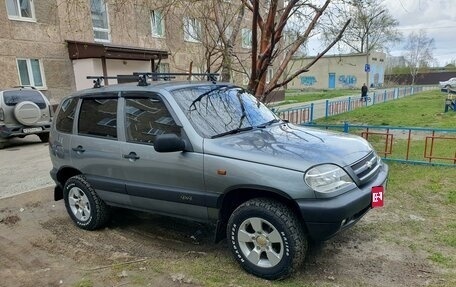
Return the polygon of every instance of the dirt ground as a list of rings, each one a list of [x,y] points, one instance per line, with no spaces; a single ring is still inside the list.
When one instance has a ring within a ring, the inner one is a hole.
[[[210,227],[196,223],[119,209],[115,209],[112,221],[108,227],[99,231],[91,232],[82,230],[73,225],[64,207],[63,201],[53,202],[52,189],[48,187],[0,200],[0,286],[180,286],[207,286],[204,280],[196,280],[186,273],[173,273],[173,269],[156,269],[151,263],[159,259],[165,266],[182,258],[192,260],[191,256],[212,258],[216,257],[225,258],[222,262],[229,265],[228,271],[238,274],[243,272],[230,257],[225,242],[214,244]],[[301,282],[314,286],[420,286],[437,285],[443,281],[439,270],[427,263],[425,255],[375,237],[371,233],[363,231],[374,222],[382,219],[383,213],[373,210],[355,227],[322,244],[313,244],[303,266],[292,279],[305,278]],[[262,286],[272,286],[277,283],[260,280]],[[245,280],[245,284],[222,285],[217,286],[252,286]],[[86,285],[83,284],[86,277],[97,278]],[[258,280],[251,276],[246,276],[247,280]],[[132,280],[142,276],[147,280]],[[225,266],[218,266],[222,273]]]

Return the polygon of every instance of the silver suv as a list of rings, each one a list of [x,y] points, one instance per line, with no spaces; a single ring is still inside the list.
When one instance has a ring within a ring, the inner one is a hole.
[[[33,88],[20,87],[22,88],[11,89],[0,91],[0,149],[6,146],[8,139],[15,137],[22,137],[35,134],[39,137],[42,142],[47,142],[49,138],[49,133],[52,121],[53,111],[48,99],[39,91]]]
[[[81,229],[93,230],[105,226],[109,219],[111,205],[161,214],[214,224],[216,242],[226,237],[234,257],[246,271],[267,279],[285,278],[302,263],[306,253],[308,240],[325,240],[355,223],[373,207],[379,196],[373,197],[373,190],[379,191],[386,185],[388,168],[377,155],[369,143],[360,137],[330,132],[294,125],[280,119],[253,96],[243,89],[228,83],[202,82],[157,82],[149,83],[112,85],[81,91],[63,100],[59,107],[52,127],[49,148],[53,166],[50,174],[56,183],[54,194],[56,201],[63,198],[70,217]]]

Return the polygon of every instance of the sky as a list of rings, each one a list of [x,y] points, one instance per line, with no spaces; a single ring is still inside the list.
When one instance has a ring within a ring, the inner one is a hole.
[[[456,60],[456,0],[385,0],[384,4],[387,8],[393,17],[399,21],[399,25],[398,30],[403,33],[403,38],[406,39],[408,34],[424,29],[429,38],[433,38],[435,43],[434,56],[439,66],[443,66],[453,60]],[[402,55],[404,43],[390,47],[391,53],[394,56]]]
[[[456,60],[456,0],[383,0],[384,6],[388,9],[390,13],[399,23],[398,29],[403,35],[404,42],[394,44],[389,47],[391,56],[400,56],[404,54],[403,48],[408,35],[413,32],[417,32],[421,29],[424,29],[428,37],[434,39],[434,46],[433,55],[436,61],[435,66],[442,66]],[[310,40],[308,48],[309,55],[314,55],[321,51],[322,42],[317,37]]]

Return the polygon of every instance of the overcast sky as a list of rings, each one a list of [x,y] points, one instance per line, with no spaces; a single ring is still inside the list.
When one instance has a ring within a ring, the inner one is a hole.
[[[404,42],[395,44],[389,47],[391,56],[399,56],[404,54],[403,48],[408,35],[412,32],[417,32],[421,29],[424,29],[428,37],[434,39],[435,47],[433,54],[436,61],[435,65],[442,66],[456,59],[456,0],[383,0],[385,6],[393,17],[399,21],[399,25],[398,29],[403,35]],[[323,43],[317,36],[309,41],[308,49],[309,55],[314,55],[321,52]],[[333,49],[329,53],[339,53],[337,48]]]
[[[409,33],[423,29],[425,30],[429,38],[433,38],[435,42],[434,56],[440,65],[444,65],[452,60],[456,60],[456,0],[385,0],[384,3],[393,17],[399,21],[399,31],[403,33],[405,39]],[[391,54],[397,56],[402,54],[404,43],[400,43],[391,48]]]

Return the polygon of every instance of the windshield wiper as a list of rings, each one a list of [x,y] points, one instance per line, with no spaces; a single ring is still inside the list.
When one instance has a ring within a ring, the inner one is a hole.
[[[271,120],[265,123],[258,125],[257,128],[264,128],[268,126],[281,121],[280,119],[274,119],[272,120]]]
[[[243,128],[238,128],[225,132],[212,136],[211,135],[211,139],[217,138],[232,134],[236,134],[245,131],[251,130],[254,128],[252,127],[245,127]]]

